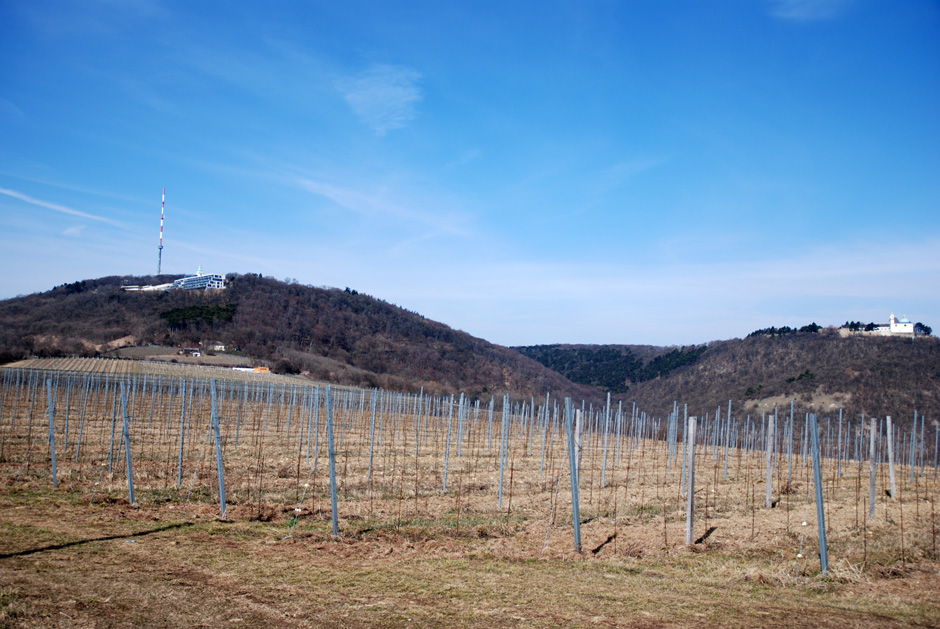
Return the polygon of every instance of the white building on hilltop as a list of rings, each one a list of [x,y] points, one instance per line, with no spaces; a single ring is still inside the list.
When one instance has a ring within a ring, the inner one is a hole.
[[[187,276],[179,279],[171,283],[157,285],[141,286],[135,286],[129,285],[121,287],[126,291],[146,291],[187,290],[202,289],[206,290],[213,289],[224,289],[226,286],[226,277],[220,274],[208,274],[204,273],[201,264],[196,275]]]
[[[884,323],[874,324],[873,329],[860,329],[854,330],[844,327],[839,329],[840,336],[861,335],[886,336],[914,336],[914,324],[906,316],[902,316],[899,320],[892,312],[889,317],[889,323]]]
[[[170,285],[169,289],[181,289],[185,290],[202,289],[221,289],[225,288],[226,282],[225,277],[220,274],[208,274],[204,273],[201,264],[195,276],[189,276],[176,280]]]
[[[914,325],[907,317],[902,315],[901,319],[899,319],[892,313],[889,318],[888,331],[888,335],[914,335]]]

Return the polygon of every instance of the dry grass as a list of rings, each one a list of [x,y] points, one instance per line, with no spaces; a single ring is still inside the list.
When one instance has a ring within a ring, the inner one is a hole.
[[[621,441],[619,463],[613,438],[609,446],[605,487],[601,487],[602,438],[587,442],[581,471],[582,554],[574,551],[566,448],[559,434],[549,434],[543,465],[540,430],[514,432],[504,474],[503,507],[498,507],[500,413],[496,413],[491,447],[485,409],[468,425],[457,457],[457,412],[454,416],[446,494],[442,492],[447,412],[433,411],[416,449],[414,419],[408,411],[398,420],[392,404],[377,422],[372,479],[368,477],[370,438],[369,398],[360,414],[358,392],[343,404],[335,398],[340,537],[332,537],[324,414],[307,461],[305,440],[297,433],[298,395],[287,436],[288,402],[252,400],[241,411],[238,446],[233,437],[240,396],[228,395],[222,405],[228,520],[220,521],[214,455],[207,428],[208,396],[193,395],[193,424],[184,441],[183,485],[178,489],[179,409],[141,387],[132,407],[132,449],[137,504],[129,505],[122,451],[108,473],[112,407],[103,401],[87,412],[81,453],[76,460],[75,425],[67,449],[64,444],[64,391],[56,407],[59,488],[51,488],[46,395],[40,384],[33,405],[26,383],[18,393],[15,430],[9,390],[0,419],[0,626],[246,626],[421,625],[474,626],[939,626],[940,594],[933,505],[939,484],[933,469],[910,486],[908,468],[898,468],[900,496],[886,498],[884,473],[879,472],[876,521],[866,524],[867,468],[847,463],[838,479],[832,461],[824,461],[830,572],[821,577],[810,466],[795,458],[793,482],[787,491],[786,464],[774,476],[776,509],[763,509],[764,469],[759,452],[730,451],[728,479],[708,448],[701,446],[697,459],[695,537],[715,529],[702,543],[685,547],[685,498],[680,492],[681,455],[667,474],[665,443],[653,440]],[[72,423],[82,411],[74,392],[69,408]]]

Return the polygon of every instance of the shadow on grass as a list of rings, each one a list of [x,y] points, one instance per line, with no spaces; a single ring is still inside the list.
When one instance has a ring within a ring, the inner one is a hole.
[[[0,554],[0,559],[25,556],[37,553],[68,548],[94,542],[106,541],[120,539],[141,537],[152,534],[169,530],[192,526],[192,522],[184,522],[160,527],[135,533],[108,536],[88,539],[36,548],[17,552]]]

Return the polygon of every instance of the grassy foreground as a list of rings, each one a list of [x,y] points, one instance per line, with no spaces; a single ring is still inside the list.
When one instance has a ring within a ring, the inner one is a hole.
[[[629,552],[630,528],[620,530],[620,549],[538,557],[517,547],[515,531],[525,531],[526,521],[505,519],[484,534],[467,519],[463,529],[441,523],[405,520],[394,526],[366,519],[344,519],[341,539],[329,536],[329,519],[309,517],[291,532],[289,514],[267,521],[222,522],[196,505],[180,520],[179,506],[145,505],[133,508],[117,499],[90,504],[82,492],[20,485],[5,485],[0,494],[0,626],[44,627],[191,626],[393,626],[410,624],[454,626],[940,626],[940,565],[927,559],[861,574],[835,567],[829,578],[801,574],[798,566],[780,561],[774,553],[743,551],[717,544],[690,551],[682,545],[651,556]]]

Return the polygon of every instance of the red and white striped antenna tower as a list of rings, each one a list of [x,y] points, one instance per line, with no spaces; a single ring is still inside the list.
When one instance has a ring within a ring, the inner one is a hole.
[[[158,271],[157,275],[161,274],[162,261],[163,237],[164,220],[165,202],[165,188],[164,186],[161,203],[161,210],[160,231],[158,253]]]

